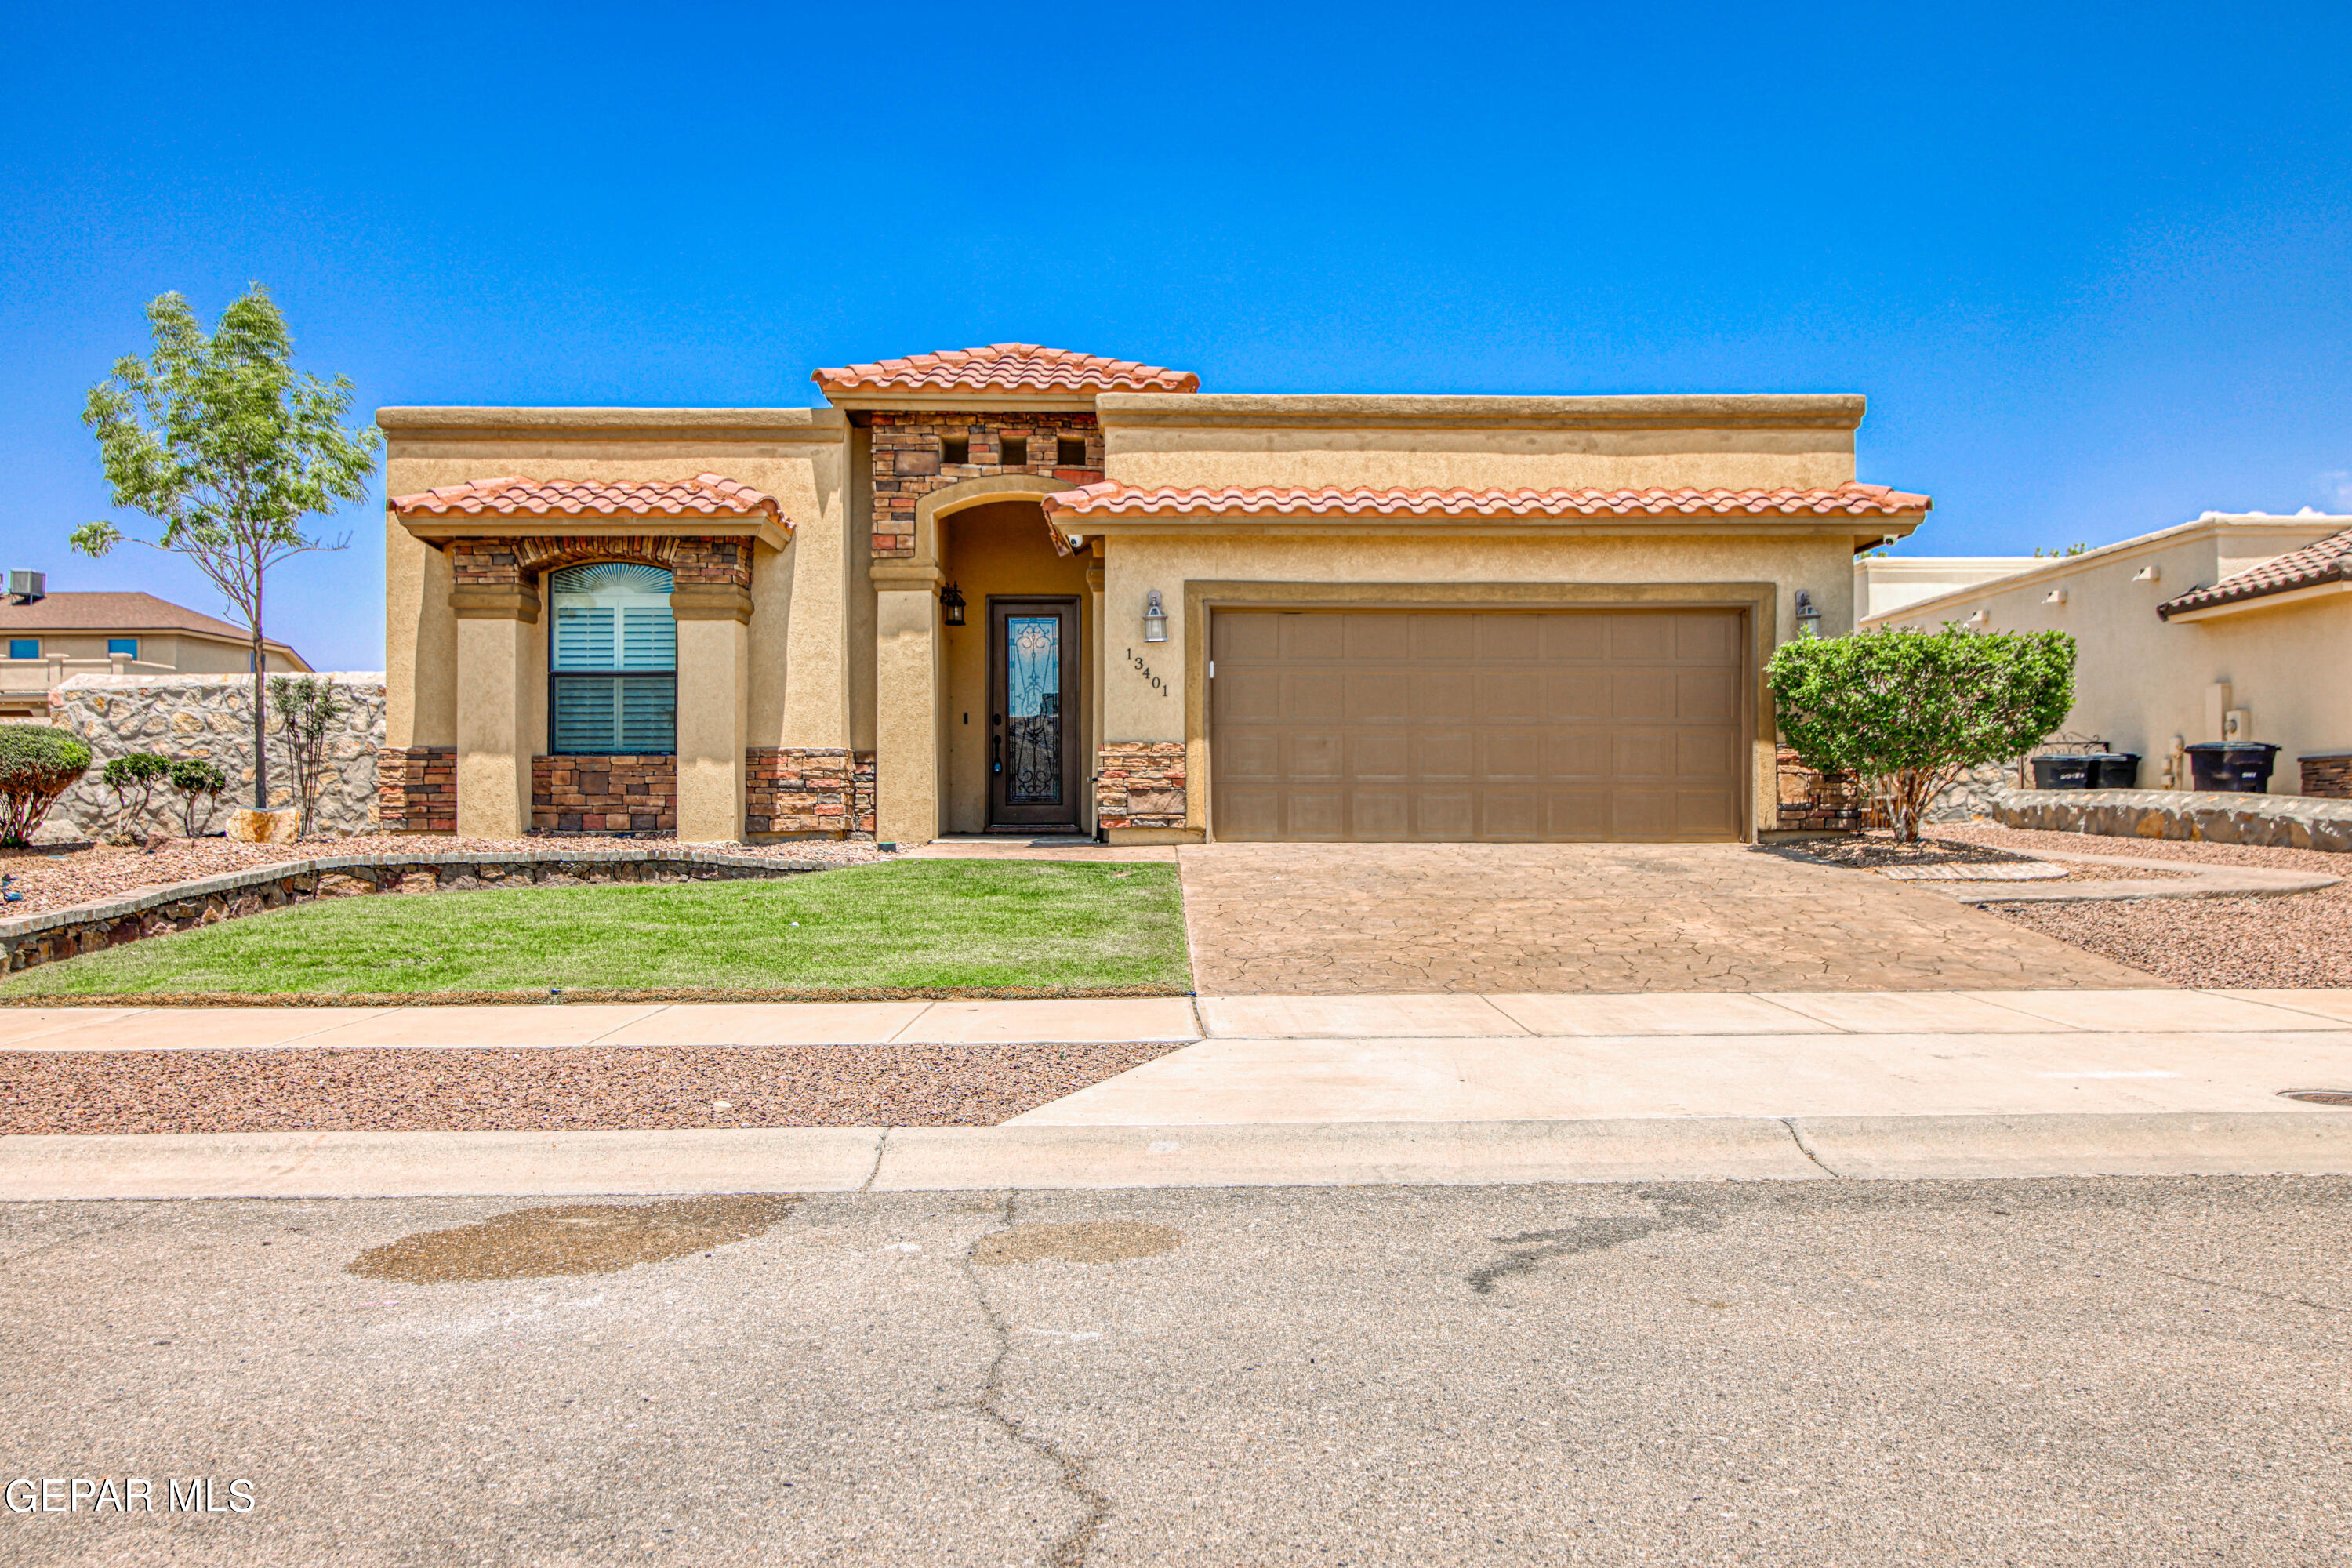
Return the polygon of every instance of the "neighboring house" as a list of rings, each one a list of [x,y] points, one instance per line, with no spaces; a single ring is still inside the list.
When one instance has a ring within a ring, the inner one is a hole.
[[[499,837],[527,830],[675,832],[685,840],[871,832],[901,842],[965,832],[1098,831],[1114,840],[1742,840],[1779,824],[1776,732],[1761,668],[1776,643],[1853,626],[1853,553],[1913,531],[1929,500],[1855,480],[1860,395],[1405,396],[1204,395],[1192,374],[1014,343],[816,371],[828,407],[765,409],[388,408],[388,727],[381,776],[386,826]]]
[[[1857,618],[1881,617],[1908,605],[1979,585],[2044,564],[2042,557],[1906,557],[1874,552],[1855,560],[1854,605]]]
[[[2352,794],[2352,517],[2307,511],[2294,517],[2209,512],[2193,521],[2071,556],[2037,561],[2021,572],[1864,618],[1864,626],[1968,624],[2002,631],[2064,630],[2077,644],[2076,704],[2064,728],[2141,756],[2142,788],[2190,788],[2180,744],[2230,739],[2280,744],[2271,793]]]
[[[6,657],[0,664],[0,719],[48,721],[50,692],[70,676],[86,674],[251,673],[248,634],[233,625],[139,592],[47,592],[43,573],[10,573],[11,592],[0,605],[0,633]],[[264,642],[267,672],[303,672],[311,667],[282,642]]]

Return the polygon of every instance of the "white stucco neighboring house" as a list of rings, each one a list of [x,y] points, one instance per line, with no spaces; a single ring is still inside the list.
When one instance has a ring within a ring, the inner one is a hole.
[[[2078,644],[2077,700],[2064,728],[2142,757],[2139,787],[2187,789],[2191,785],[2180,746],[2201,742],[2260,741],[2281,746],[2270,793],[2352,796],[2352,516],[2307,510],[2294,515],[2209,512],[2189,522],[2070,556],[2026,561],[2021,568],[1883,609],[1874,601],[1859,626],[1903,626],[1931,629],[1948,621],[2012,632],[2064,631]],[[1916,582],[1933,576],[1931,559],[1913,558]],[[1985,562],[1969,557],[1949,563],[1956,577]]]
[[[1855,559],[1854,603],[1858,618],[1882,617],[1916,604],[1976,587],[2044,564],[2044,558],[2030,556],[1969,557],[1897,556],[1875,553]]]

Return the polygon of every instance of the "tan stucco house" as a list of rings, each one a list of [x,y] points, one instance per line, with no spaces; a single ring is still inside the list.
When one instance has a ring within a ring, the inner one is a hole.
[[[2076,702],[2065,730],[2141,756],[2140,788],[2190,789],[2186,744],[2231,741],[2267,742],[2280,746],[2270,793],[2352,797],[2352,517],[2308,510],[2293,516],[2218,512],[2074,555],[2031,561],[2021,569],[1968,584],[1958,582],[1972,561],[1945,570],[1928,557],[1909,563],[1918,580],[1952,576],[1955,586],[1863,620],[1864,626],[1958,624],[2000,631],[2069,633],[2077,642]]]
[[[49,693],[73,675],[250,674],[251,644],[245,629],[142,592],[77,591],[48,593],[41,573],[10,574],[24,590],[0,597],[0,643],[7,656],[0,663],[0,719],[49,721]],[[306,672],[311,668],[291,647],[272,639],[263,642],[265,673]]]
[[[826,407],[772,409],[388,407],[388,731],[381,776],[386,826],[417,831],[674,831],[687,840],[870,833],[904,843],[951,833],[1078,831],[1125,840],[1743,840],[1777,825],[1775,734],[1761,666],[1780,639],[1853,626],[1853,556],[1917,527],[1928,499],[1855,480],[1860,395],[1486,396],[1212,395],[1191,374],[1018,343],[816,371]]]

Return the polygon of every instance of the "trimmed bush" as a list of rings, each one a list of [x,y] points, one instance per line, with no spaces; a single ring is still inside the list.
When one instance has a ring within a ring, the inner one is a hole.
[[[24,847],[58,798],[86,773],[93,757],[89,746],[69,731],[43,724],[0,725],[0,847]]]
[[[172,762],[167,776],[169,784],[182,795],[182,821],[187,837],[194,838],[204,831],[217,805],[217,798],[227,787],[227,779],[220,768],[203,759],[183,759]]]
[[[1780,646],[1767,668],[1782,731],[1807,766],[1825,772],[1851,772],[1868,781],[1900,840],[1916,841],[1925,810],[1965,769],[2019,757],[2058,728],[2073,707],[2075,644],[2065,633],[1982,634],[1950,625],[1937,632],[1887,628],[1830,639],[1801,638]]]

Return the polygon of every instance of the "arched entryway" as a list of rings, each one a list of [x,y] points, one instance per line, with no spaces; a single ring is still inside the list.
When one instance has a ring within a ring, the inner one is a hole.
[[[942,626],[945,718],[943,829],[950,833],[1074,830],[1085,824],[1084,795],[1092,745],[1087,724],[1089,618],[1085,614],[1087,560],[1055,552],[1037,500],[998,500],[958,511],[941,521],[940,570],[965,600],[965,625]]]

